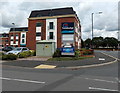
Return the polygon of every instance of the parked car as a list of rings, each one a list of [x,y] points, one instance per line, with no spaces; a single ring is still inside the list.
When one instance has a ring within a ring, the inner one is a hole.
[[[16,48],[15,47],[9,46],[2,48],[2,52],[3,51],[7,52],[12,50]]]
[[[70,55],[74,56],[75,55],[75,51],[73,46],[69,45],[64,45],[61,49],[61,55]]]
[[[6,53],[7,54],[13,54],[17,55],[22,52],[27,51],[28,51],[30,50],[26,47],[18,47],[14,49],[13,50]]]

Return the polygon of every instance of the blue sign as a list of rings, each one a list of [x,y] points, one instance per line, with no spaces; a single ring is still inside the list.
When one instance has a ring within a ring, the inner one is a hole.
[[[63,33],[61,34],[68,33],[74,33],[74,30],[71,30],[67,31],[69,30],[65,30],[61,32]]]
[[[62,23],[62,32],[60,33],[74,33],[74,22],[64,22],[66,23]]]
[[[62,48],[62,52],[65,53],[74,53],[74,48]]]

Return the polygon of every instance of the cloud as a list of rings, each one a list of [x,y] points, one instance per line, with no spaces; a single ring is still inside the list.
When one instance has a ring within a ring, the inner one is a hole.
[[[19,2],[20,1],[12,2],[6,2],[0,3],[1,12],[2,16],[2,29],[7,31],[10,27],[13,27],[12,23],[14,22],[16,25],[17,26],[26,26],[28,25],[28,21],[27,19],[29,16],[32,10],[39,10],[55,8],[68,7],[73,7],[77,14],[81,22],[82,36],[84,39],[89,37],[90,39],[91,35],[91,13],[98,13],[96,12],[101,11],[104,12],[100,15],[96,14],[94,16],[94,35],[97,36],[102,35],[100,36],[105,36],[107,32],[108,33],[113,35],[113,36],[117,35],[115,34],[118,27],[118,22],[117,9],[118,11],[117,3],[109,2],[86,2],[80,1],[72,2],[74,1],[69,2],[61,1],[62,0],[57,1],[55,0],[55,2],[50,1],[44,2],[45,1],[39,2],[31,2],[27,1],[29,2]]]
[[[17,27],[18,26],[22,26],[27,24],[27,21],[24,20],[27,20],[27,16],[26,18],[27,13],[24,11],[18,9],[20,8],[16,5],[20,5],[15,3],[17,2],[11,2],[13,3],[6,4],[1,8],[2,20],[2,27],[7,28],[13,27],[12,23],[15,23]]]

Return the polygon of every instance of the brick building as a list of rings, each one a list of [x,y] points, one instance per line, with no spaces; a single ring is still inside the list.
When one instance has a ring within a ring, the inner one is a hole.
[[[27,37],[26,41],[26,45],[29,49],[34,50],[36,49],[36,42],[39,41],[44,40],[51,41],[55,42],[55,47],[57,48],[61,48],[64,44],[68,43],[72,44],[75,48],[76,49],[82,48],[81,47],[81,27],[80,22],[75,11],[74,11],[72,7],[69,7],[65,8],[52,9],[44,10],[40,10],[32,11],[28,19],[28,32],[26,37]]]
[[[0,34],[0,45],[1,49],[3,47],[9,46],[9,33],[2,33],[4,34]]]
[[[26,46],[26,35],[28,31],[28,27],[18,27],[20,28],[16,27],[18,28],[11,28],[9,32],[9,36],[8,41],[9,39],[9,44],[10,46],[19,47]]]

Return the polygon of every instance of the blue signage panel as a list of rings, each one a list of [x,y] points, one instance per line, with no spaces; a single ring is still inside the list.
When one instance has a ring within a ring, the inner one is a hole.
[[[74,22],[66,22],[62,23],[62,32],[60,33],[74,33]]]
[[[74,33],[74,30],[64,30],[63,29],[62,34],[67,33]]]
[[[74,48],[62,48],[62,52],[65,53],[74,53]]]

